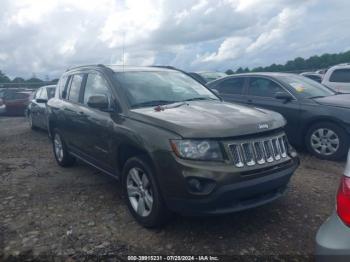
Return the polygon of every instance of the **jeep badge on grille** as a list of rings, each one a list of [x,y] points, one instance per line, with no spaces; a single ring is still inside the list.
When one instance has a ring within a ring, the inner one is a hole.
[[[258,129],[268,129],[269,127],[270,126],[266,123],[262,124],[260,124],[258,125]]]

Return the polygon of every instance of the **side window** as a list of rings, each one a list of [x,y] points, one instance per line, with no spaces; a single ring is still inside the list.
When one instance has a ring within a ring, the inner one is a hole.
[[[84,104],[87,104],[89,97],[93,95],[106,95],[109,101],[111,100],[111,95],[107,82],[100,74],[96,73],[90,73],[88,75],[85,87],[84,100]]]
[[[332,82],[346,83],[350,83],[350,69],[338,69],[334,70],[330,77],[329,81]]]
[[[28,97],[28,95],[24,93],[15,93],[13,99],[15,100],[20,99],[24,99]]]
[[[220,82],[216,87],[213,88],[217,89],[220,93],[227,94],[236,94],[240,95],[243,93],[244,83],[245,78],[231,78]]]
[[[79,102],[80,92],[81,87],[83,79],[83,75],[81,74],[75,74],[77,75],[73,75],[70,85],[69,91],[68,100],[74,102]]]
[[[249,82],[250,82],[249,85],[248,94],[252,96],[269,97],[274,98],[276,93],[279,92],[287,92],[276,83],[268,79],[262,78],[251,78]]]
[[[47,89],[46,88],[42,88],[42,91],[40,97],[41,99],[45,99],[48,100]]]
[[[52,87],[45,89],[47,90],[47,94],[49,99],[53,98],[55,95],[55,90],[56,92],[55,88],[50,88]]]
[[[36,92],[34,96],[34,99],[40,98],[41,92],[42,92],[42,88],[39,88]]]
[[[59,93],[59,97],[64,98],[66,98],[66,89],[68,76],[66,75],[65,75],[61,77],[57,85],[57,89]]]

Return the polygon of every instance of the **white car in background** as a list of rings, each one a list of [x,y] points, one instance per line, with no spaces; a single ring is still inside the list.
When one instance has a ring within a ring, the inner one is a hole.
[[[350,93],[350,63],[346,63],[348,64],[340,64],[332,67],[328,69],[322,80],[322,84],[332,89],[337,92],[346,93]]]

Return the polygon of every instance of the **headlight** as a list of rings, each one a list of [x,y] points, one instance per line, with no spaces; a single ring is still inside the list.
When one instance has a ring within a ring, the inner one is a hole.
[[[214,141],[206,140],[171,140],[170,142],[173,150],[177,156],[188,159],[197,160],[204,160],[221,161],[223,160],[223,156],[221,148],[218,142]]]

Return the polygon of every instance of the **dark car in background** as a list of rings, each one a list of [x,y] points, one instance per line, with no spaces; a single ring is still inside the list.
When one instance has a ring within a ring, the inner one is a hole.
[[[216,90],[225,101],[243,104],[273,110],[282,114],[287,120],[286,132],[291,143],[297,146],[301,146],[305,145],[310,152],[316,156],[323,159],[339,159],[344,157],[349,149],[350,133],[350,95],[337,93],[326,87],[314,81],[299,75],[283,73],[246,73],[227,77],[208,83],[207,86],[212,89]]]
[[[331,216],[319,229],[316,236],[316,262],[326,262],[330,261],[339,262],[348,262],[350,259],[350,153],[349,151],[347,164],[344,175],[341,179],[336,199],[336,209]]]
[[[56,85],[47,85],[49,86],[44,86],[38,89],[35,93],[27,108],[26,113],[27,119],[28,117],[29,124],[32,129],[39,128],[43,129],[47,129],[47,115],[46,104],[55,94]]]
[[[259,206],[273,201],[282,196],[292,175],[299,164],[299,160],[295,151],[288,141],[283,129],[286,122],[280,114],[267,110],[247,107],[224,102],[206,87],[186,74],[177,70],[157,67],[133,67],[96,65],[77,67],[69,70],[63,74],[59,81],[55,96],[47,102],[49,133],[52,139],[54,156],[58,164],[64,167],[72,165],[77,158],[120,180],[127,205],[131,213],[140,224],[147,227],[160,226],[166,219],[170,211],[191,215],[210,215],[234,212]]]
[[[5,89],[0,89],[0,113],[1,115],[12,116],[23,116],[25,115],[25,111],[28,105],[30,100],[30,96],[34,93],[30,90],[29,90],[22,88],[3,88]]]
[[[323,75],[318,73],[312,72],[306,72],[299,74],[305,77],[309,78],[319,83],[321,83],[323,78]]]
[[[205,85],[208,81],[203,77],[199,74],[194,72],[190,72],[186,73],[188,74],[193,78],[202,84],[204,84]]]
[[[189,73],[191,74],[195,74],[197,77],[198,78],[204,79],[205,82],[208,82],[213,81],[220,78],[227,76],[227,74],[222,72],[197,72],[193,73]]]

